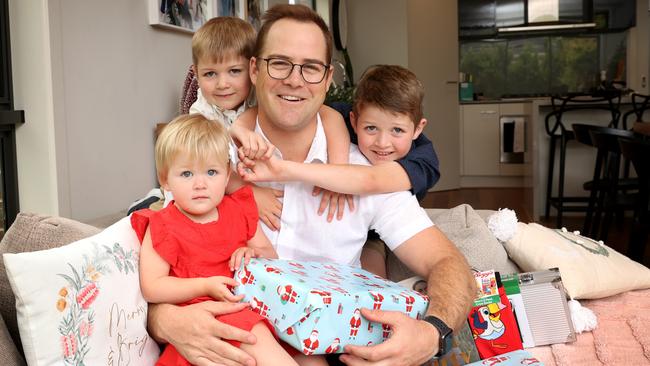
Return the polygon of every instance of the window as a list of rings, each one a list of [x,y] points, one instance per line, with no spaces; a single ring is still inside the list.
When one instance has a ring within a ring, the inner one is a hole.
[[[506,96],[541,96],[561,93],[593,91],[600,83],[601,70],[605,70],[607,80],[625,81],[626,67],[626,32],[615,33],[595,34],[583,36],[546,36],[493,40],[461,41],[460,50],[460,71],[472,75],[475,92],[489,98],[498,98]]]

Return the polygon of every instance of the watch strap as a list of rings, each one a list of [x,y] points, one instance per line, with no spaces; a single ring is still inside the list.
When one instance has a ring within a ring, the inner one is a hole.
[[[429,316],[425,316],[423,320],[431,324],[438,330],[439,334],[439,349],[434,357],[439,357],[444,355],[451,350],[452,346],[452,337],[453,330],[447,326],[447,325],[444,321],[437,317],[432,315],[427,315]]]

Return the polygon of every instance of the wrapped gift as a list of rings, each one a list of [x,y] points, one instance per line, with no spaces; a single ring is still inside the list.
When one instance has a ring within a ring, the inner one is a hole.
[[[520,366],[524,365],[531,366],[545,366],[540,361],[528,352],[523,350],[518,350],[487,358],[481,361],[475,362],[465,366],[491,366],[495,365],[504,366]]]
[[[367,346],[380,343],[389,337],[391,331],[388,326],[366,320],[360,313],[361,308],[378,309],[389,311],[400,311],[413,318],[419,319],[423,317],[429,304],[427,296],[406,288],[363,270],[345,265],[254,258],[247,266],[242,265],[235,273],[235,279],[241,284],[235,288],[235,294],[245,294],[244,301],[250,302],[252,309],[265,317],[273,324],[279,337],[306,355],[317,354],[341,353],[346,344]]]

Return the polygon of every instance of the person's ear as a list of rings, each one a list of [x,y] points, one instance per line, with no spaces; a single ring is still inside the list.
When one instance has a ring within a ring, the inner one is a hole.
[[[414,134],[412,139],[414,140],[417,139],[422,132],[427,123],[427,120],[424,118],[423,117],[415,127],[415,129]]]
[[[255,86],[256,84],[257,78],[259,70],[258,69],[257,61],[256,57],[251,57],[249,63],[249,74],[251,81]]]
[[[333,67],[330,65],[326,73],[325,79],[326,83],[326,91],[329,90],[330,87],[333,80]]]
[[[358,135],[357,128],[357,117],[353,111],[350,111],[349,118],[350,116],[350,122],[351,126],[355,133],[356,134]]]
[[[158,174],[158,180],[161,188],[165,190],[165,191],[169,191],[168,187],[167,176],[162,174]]]

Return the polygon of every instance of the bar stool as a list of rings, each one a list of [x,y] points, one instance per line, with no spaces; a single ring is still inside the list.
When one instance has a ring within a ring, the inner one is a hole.
[[[643,262],[645,248],[647,244],[648,234],[650,227],[650,158],[650,141],[639,139],[632,139],[620,138],[619,143],[623,156],[627,159],[631,161],[637,174],[639,181],[639,191],[636,208],[635,217],[630,235],[627,255],[638,262]]]
[[[605,153],[606,152],[597,149],[597,153],[593,176],[592,180],[584,183],[582,187],[590,193],[587,206],[585,219],[582,231],[584,235],[592,237],[592,222],[598,196],[598,192],[602,185],[600,179],[602,168],[602,163]],[[590,132],[605,128],[606,127],[586,124],[576,124],[578,123],[572,125],[572,127],[576,141],[590,147],[595,148],[591,136]],[[593,231],[597,231],[596,226]]]
[[[620,115],[620,104],[621,94],[617,91],[609,91],[596,95],[575,94],[566,96],[555,96],[551,98],[552,110],[545,118],[545,128],[549,139],[549,155],[546,197],[545,216],[548,221],[551,206],[557,210],[557,227],[562,227],[563,217],[563,212],[583,212],[587,210],[588,197],[564,196],[564,189],[566,158],[566,150],[568,142],[575,139],[574,132],[565,126],[571,118],[571,112],[588,110],[595,111],[608,111],[610,116],[607,127],[617,127]],[[557,195],[553,197],[553,180],[555,160],[555,151],[559,142],[559,163]]]
[[[599,225],[601,213],[605,213],[600,233],[595,237],[606,242],[612,220],[613,214],[620,211],[631,210],[635,209],[638,196],[636,192],[630,193],[627,191],[638,188],[638,184],[634,187],[630,186],[621,192],[618,192],[624,188],[619,185],[620,180],[621,154],[619,142],[619,138],[633,139],[635,134],[631,131],[613,128],[604,128],[596,130],[589,131],[594,145],[602,155],[604,164],[600,181],[599,197],[597,204],[597,213],[594,220],[595,228]]]

